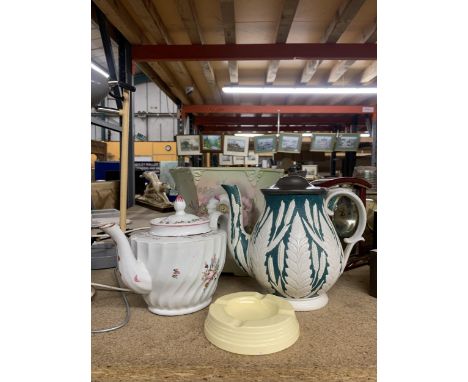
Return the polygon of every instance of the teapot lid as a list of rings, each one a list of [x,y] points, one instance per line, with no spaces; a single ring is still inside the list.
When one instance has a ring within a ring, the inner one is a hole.
[[[322,194],[326,193],[326,189],[321,187],[317,187],[308,182],[304,177],[297,175],[289,175],[279,179],[276,184],[266,189],[260,189],[264,195],[290,195],[299,194],[303,195],[318,194]]]
[[[168,216],[151,220],[150,225],[151,223],[150,233],[157,236],[186,236],[210,232],[209,219],[204,218],[191,214],[185,212],[186,203],[184,199],[181,195],[178,195],[174,203],[175,214]]]

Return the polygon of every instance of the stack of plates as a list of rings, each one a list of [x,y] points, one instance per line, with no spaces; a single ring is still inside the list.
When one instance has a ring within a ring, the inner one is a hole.
[[[253,355],[268,354],[280,351],[294,344],[299,336],[299,325],[293,308],[290,303],[283,299],[272,295],[265,295],[255,292],[239,292],[223,296],[218,299],[210,306],[204,329],[207,339],[216,346],[224,350],[238,354]]]

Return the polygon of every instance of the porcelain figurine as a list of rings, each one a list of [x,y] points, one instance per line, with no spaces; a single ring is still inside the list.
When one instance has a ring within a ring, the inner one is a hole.
[[[225,261],[226,241],[226,234],[223,230],[219,230],[217,221],[222,212],[213,212],[208,219],[185,213],[186,204],[183,198],[179,195],[174,203],[174,207],[176,211],[174,215],[153,219],[149,231],[136,233],[131,236],[129,241],[117,224],[112,223],[99,226],[117,243],[118,267],[123,283],[129,288],[142,295],[150,311],[156,314],[169,316],[187,314],[200,310],[209,305],[217,285],[218,279]]]
[[[168,209],[172,209],[173,205],[169,200],[166,194],[170,189],[170,186],[160,181],[156,172],[152,171],[146,171],[139,177],[145,178],[149,182],[146,187],[143,196],[137,196],[136,200],[147,203],[153,206],[162,211]]]
[[[236,185],[222,185],[229,197],[230,209],[230,223],[228,227],[228,246],[237,264],[270,293],[286,298],[298,312],[319,309],[328,303],[327,291],[333,286],[342,273],[354,244],[361,240],[366,224],[366,210],[358,196],[348,189],[340,188],[328,189],[312,186],[303,176],[291,175],[280,179],[274,186],[261,190],[265,198],[265,208],[255,225],[251,235],[247,234],[242,225],[242,216],[241,195]],[[344,251],[330,217],[334,213],[328,208],[334,198],[341,195],[348,197],[355,203],[359,213],[359,221],[353,236],[344,239],[346,246]]]

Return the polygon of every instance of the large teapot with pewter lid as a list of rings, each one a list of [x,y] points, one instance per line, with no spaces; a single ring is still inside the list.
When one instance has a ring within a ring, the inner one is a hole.
[[[234,185],[222,185],[229,197],[230,209],[230,221],[228,225],[228,246],[237,264],[251,276],[255,278],[260,285],[270,292],[287,299],[297,311],[305,311],[319,309],[328,303],[327,291],[333,286],[343,272],[354,244],[362,239],[366,224],[366,210],[360,198],[350,190],[342,188],[328,189],[312,186],[303,176],[291,175],[282,178],[274,185],[269,188],[261,190],[265,198],[265,208],[254,227],[251,235],[247,234],[242,225],[242,214],[241,197],[238,187]],[[330,217],[334,214],[328,207],[337,196],[347,197],[356,205],[359,215],[357,227],[352,236],[343,239],[347,246],[343,249],[338,235]]]
[[[211,213],[209,218],[199,217],[185,212],[186,203],[180,194],[174,204],[176,214],[151,220],[151,230],[133,234],[129,241],[119,227],[113,223],[101,225],[101,229],[110,235],[117,245],[118,267],[123,283],[137,293],[142,294],[150,312],[161,315],[179,315],[191,313],[200,310],[209,305],[216,288],[218,279],[225,262],[226,240],[226,232],[218,229],[218,218],[221,213],[216,211]]]

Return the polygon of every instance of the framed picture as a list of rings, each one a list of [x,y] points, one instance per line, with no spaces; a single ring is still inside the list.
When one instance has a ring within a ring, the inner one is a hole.
[[[277,149],[277,140],[276,135],[261,135],[263,136],[258,136],[254,137],[254,149],[255,153],[263,155],[272,155]]]
[[[224,149],[223,151],[224,155],[240,156],[244,157],[248,155],[249,143],[249,137],[236,136],[230,135],[224,135]],[[234,162],[235,165],[235,159]]]
[[[201,135],[201,151],[204,152],[222,152],[223,148],[222,141],[222,135],[218,134],[214,134],[212,135]]]
[[[335,151],[357,151],[360,141],[360,134],[344,133],[342,134],[341,134],[337,137],[335,147]]]
[[[233,159],[233,164],[236,165],[245,165],[245,157],[241,156],[234,156],[232,157]]]
[[[333,152],[334,150],[336,139],[336,134],[332,133],[313,133],[311,140],[311,143],[309,151],[328,152]]]
[[[312,177],[318,175],[318,165],[302,165],[302,170],[305,171],[306,171],[306,178],[308,177]]]
[[[252,165],[257,166],[259,161],[259,156],[253,151],[249,151],[248,155],[249,156],[245,157],[245,165]]]
[[[297,153],[301,153],[302,135],[300,134],[280,134],[279,139],[278,148],[278,152]]]
[[[176,135],[177,149],[177,155],[181,156],[190,155],[201,155],[200,148],[200,135]]]
[[[219,165],[222,166],[226,166],[233,165],[233,157],[228,155],[220,154],[219,155]]]

